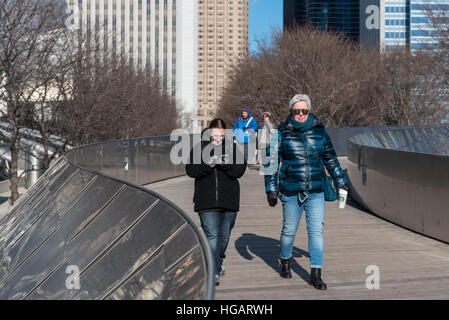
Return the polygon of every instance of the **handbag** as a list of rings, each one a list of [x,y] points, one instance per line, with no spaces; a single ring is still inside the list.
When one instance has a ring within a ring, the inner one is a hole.
[[[326,174],[325,175],[325,182],[324,191],[325,201],[329,201],[330,202],[334,201],[338,199],[338,196],[334,182],[332,178]]]

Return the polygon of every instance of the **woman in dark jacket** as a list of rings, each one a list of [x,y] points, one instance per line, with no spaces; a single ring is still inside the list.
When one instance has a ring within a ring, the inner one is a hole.
[[[265,189],[270,206],[275,207],[280,192],[283,209],[283,225],[280,242],[280,275],[285,278],[291,278],[290,265],[290,260],[295,237],[303,210],[306,212],[306,218],[311,269],[311,284],[316,288],[322,290],[327,288],[321,277],[322,262],[324,241],[323,236],[324,213],[325,203],[324,195],[325,177],[325,169],[326,167],[337,187],[347,190],[348,181],[340,165],[331,141],[324,126],[311,112],[311,105],[309,97],[305,95],[297,95],[290,100],[290,114],[285,122],[279,126],[278,132],[273,138],[271,145],[272,150],[268,150],[269,162],[264,166],[272,171],[265,174]]]
[[[226,126],[222,119],[214,119],[205,133],[203,130],[203,137],[210,133],[210,139],[201,142],[201,148],[193,148],[190,157],[190,162],[186,166],[186,174],[195,179],[194,198],[194,209],[199,215],[201,222],[201,226],[207,237],[215,260],[216,274],[216,283],[218,286],[220,275],[224,275],[223,262],[231,231],[235,223],[240,201],[240,191],[238,179],[245,173],[247,165],[242,154],[232,141],[227,141],[227,146],[232,148],[232,154],[226,154],[225,132]],[[193,152],[201,152],[200,156],[194,157]],[[193,163],[194,158],[200,159],[199,163]]]

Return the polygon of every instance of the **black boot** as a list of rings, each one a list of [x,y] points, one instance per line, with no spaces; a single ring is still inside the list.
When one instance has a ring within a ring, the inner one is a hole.
[[[292,278],[290,267],[290,259],[284,259],[280,258],[280,276],[284,278]]]
[[[326,290],[327,288],[326,284],[323,281],[321,277],[321,269],[319,268],[312,268],[311,271],[310,279],[311,285],[312,285],[317,289],[322,290]]]

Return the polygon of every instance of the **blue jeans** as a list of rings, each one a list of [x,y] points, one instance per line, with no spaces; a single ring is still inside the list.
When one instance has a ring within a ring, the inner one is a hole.
[[[222,270],[223,259],[226,257],[225,253],[229,242],[231,231],[235,223],[237,212],[204,212],[199,214],[201,222],[201,226],[207,237],[211,248],[215,265],[215,269],[218,275]]]
[[[289,259],[292,255],[292,251],[294,244],[295,237],[303,211],[305,208],[308,237],[308,243],[311,268],[322,268],[322,263],[324,240],[323,234],[324,214],[325,201],[324,196],[324,192],[321,193],[311,193],[309,198],[303,203],[300,202],[297,195],[290,196],[282,195],[283,217],[283,224],[280,241],[281,252],[280,257],[284,259]]]

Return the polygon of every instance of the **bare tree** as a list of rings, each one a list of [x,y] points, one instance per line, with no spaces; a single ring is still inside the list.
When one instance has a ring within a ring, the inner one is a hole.
[[[436,59],[434,54],[426,50],[419,50],[412,53],[401,50],[394,50],[382,57],[383,66],[379,71],[381,74],[380,80],[384,85],[379,101],[382,105],[384,109],[383,120],[385,125],[425,125],[442,122],[449,114],[448,103],[447,87],[442,81],[441,75],[440,60]]]
[[[11,155],[11,204],[18,199],[18,162],[19,152],[30,152],[30,146],[23,147],[23,133],[22,129],[33,123],[44,123],[44,115],[48,114],[47,106],[43,103],[56,83],[58,75],[65,72],[64,68],[69,65],[70,55],[66,50],[70,43],[70,37],[64,25],[65,11],[65,3],[55,0],[3,0],[0,4],[0,99],[1,103],[0,118],[10,126],[8,132],[0,130],[0,138],[5,146],[9,148]],[[47,128],[42,126],[40,132],[33,135],[42,141],[48,141],[49,136]],[[44,146],[44,157],[47,164],[49,160],[47,142]],[[59,60],[64,56],[64,61]],[[60,55],[63,51],[66,55]]]
[[[433,55],[433,58],[437,65],[438,76],[442,85],[446,87],[445,95],[449,96],[448,87],[449,89],[449,5],[441,3],[437,4],[429,5],[426,9],[427,16],[429,20],[429,24],[433,29],[431,34],[433,38],[433,43],[426,48],[429,53]]]
[[[61,134],[67,137],[71,143],[76,145],[115,139],[122,139],[132,137],[169,134],[178,124],[178,117],[176,113],[176,104],[174,98],[170,97],[164,89],[163,82],[155,71],[150,68],[139,70],[127,63],[118,63],[105,58],[102,63],[82,64],[76,65],[73,74],[73,78],[71,99],[64,102],[63,120],[65,131]]]
[[[38,170],[45,170],[55,156],[64,152],[67,144],[75,145],[122,138],[150,135],[167,134],[177,126],[176,102],[168,95],[163,84],[165,80],[160,78],[157,71],[150,68],[137,69],[132,62],[125,58],[106,51],[107,46],[100,45],[98,30],[73,29],[66,25],[67,14],[65,2],[58,0],[3,0],[0,4],[0,119],[5,126],[0,128],[0,139],[5,147],[9,149],[11,154],[11,204],[18,199],[18,167],[19,153],[28,153],[34,156],[37,150],[43,166]],[[104,39],[110,39],[107,34]]]
[[[413,55],[403,51],[395,51],[384,54],[364,48],[338,34],[308,27],[298,27],[282,32],[274,31],[272,45],[261,42],[258,52],[243,60],[233,72],[220,104],[219,115],[231,123],[237,118],[243,106],[249,107],[254,116],[260,120],[263,112],[268,111],[272,113],[275,123],[283,122],[288,112],[288,103],[290,98],[297,93],[305,93],[311,97],[314,112],[328,127],[379,125],[398,125],[427,124],[442,120],[448,113],[444,106],[444,88],[440,83],[437,74],[438,66],[431,55],[425,52],[418,52]]]

